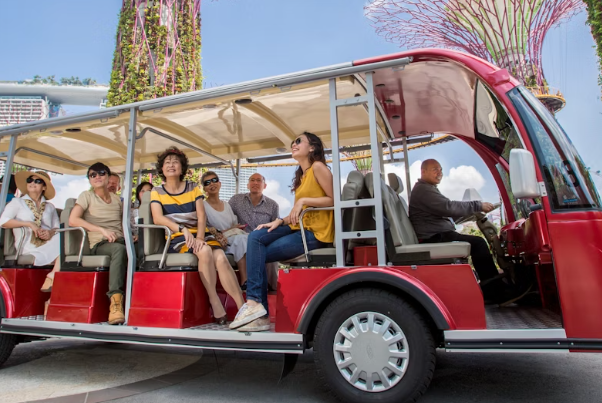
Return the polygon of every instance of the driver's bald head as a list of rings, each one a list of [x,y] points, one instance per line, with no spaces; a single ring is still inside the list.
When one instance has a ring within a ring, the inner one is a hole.
[[[429,184],[436,185],[440,183],[443,176],[442,168],[438,161],[434,159],[427,159],[422,163],[421,168],[421,179]]]
[[[423,171],[427,170],[432,166],[440,166],[439,162],[435,159],[426,159],[428,160],[424,160],[421,165],[421,170]]]

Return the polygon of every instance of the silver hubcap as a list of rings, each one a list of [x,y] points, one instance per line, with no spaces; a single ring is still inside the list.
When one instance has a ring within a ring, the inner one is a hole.
[[[409,349],[407,340],[401,328],[391,319],[385,315],[375,312],[362,312],[349,317],[340,327],[336,333],[333,348],[335,362],[342,376],[357,389],[370,392],[380,392],[390,389],[398,383],[407,371],[409,356]]]

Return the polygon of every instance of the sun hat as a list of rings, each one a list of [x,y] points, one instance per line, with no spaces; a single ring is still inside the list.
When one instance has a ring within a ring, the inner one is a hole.
[[[50,176],[46,172],[42,171],[20,171],[15,174],[15,180],[18,188],[22,194],[27,194],[27,178],[33,176],[42,179],[45,183],[46,189],[43,194],[46,200],[50,200],[54,198],[56,194],[55,190],[52,184]]]

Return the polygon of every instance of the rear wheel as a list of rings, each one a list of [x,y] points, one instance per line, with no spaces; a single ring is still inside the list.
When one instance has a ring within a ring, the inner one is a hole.
[[[16,344],[17,339],[17,335],[7,334],[0,334],[0,367],[7,361],[11,354]]]
[[[341,295],[330,304],[319,319],[314,336],[314,357],[318,374],[325,386],[341,400],[347,402],[392,402],[399,403],[416,401],[426,390],[432,378],[435,366],[435,345],[433,337],[424,319],[411,305],[395,294],[382,290],[369,288],[353,290]]]

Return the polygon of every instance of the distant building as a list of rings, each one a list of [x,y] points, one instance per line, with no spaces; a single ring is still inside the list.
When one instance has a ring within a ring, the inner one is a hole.
[[[214,172],[218,175],[218,176],[222,185],[220,192],[220,200],[228,201],[236,193],[236,182],[231,169],[227,168],[219,168],[217,169],[209,169]],[[240,191],[242,193],[247,192],[247,184],[250,176],[257,172],[257,168],[241,168],[239,173]]]

